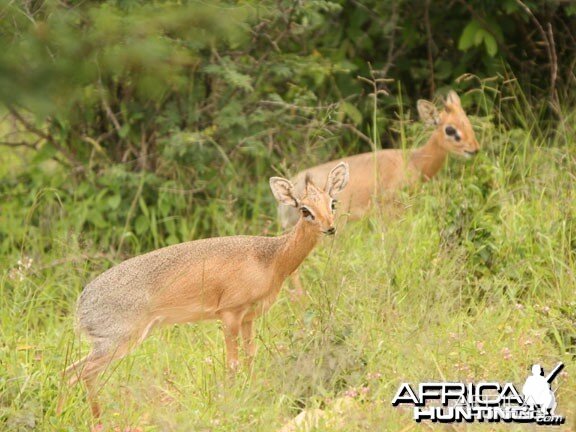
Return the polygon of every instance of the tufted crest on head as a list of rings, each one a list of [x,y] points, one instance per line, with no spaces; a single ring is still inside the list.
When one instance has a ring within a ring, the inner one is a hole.
[[[310,200],[314,201],[318,201],[322,192],[316,185],[312,179],[311,175],[308,172],[305,177],[305,197]]]

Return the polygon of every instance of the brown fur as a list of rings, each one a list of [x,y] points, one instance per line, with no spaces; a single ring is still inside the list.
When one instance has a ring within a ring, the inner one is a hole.
[[[467,115],[461,107],[459,96],[451,90],[446,99],[443,110],[439,114],[431,102],[422,100],[418,101],[418,110],[423,121],[437,127],[425,145],[412,151],[405,151],[397,149],[388,149],[346,157],[310,168],[296,175],[293,180],[297,193],[303,190],[307,180],[318,182],[326,176],[330,168],[337,162],[346,162],[350,168],[350,183],[344,192],[338,196],[338,213],[347,215],[348,220],[356,220],[363,217],[377,200],[379,204],[389,204],[398,190],[431,180],[442,168],[449,153],[468,157],[477,153],[480,148]],[[281,205],[278,209],[281,225],[285,229],[294,225],[298,216],[293,208]],[[292,277],[295,292],[299,297],[305,291],[296,271]],[[457,141],[445,133],[446,126],[453,126],[461,139]],[[392,206],[387,207],[392,214]]]
[[[432,179],[443,166],[449,153],[460,155],[466,157],[471,156],[478,152],[479,146],[469,120],[460,104],[460,100],[455,92],[450,92],[445,102],[444,110],[438,113],[433,105],[426,101],[419,101],[418,106],[422,120],[437,125],[435,130],[425,145],[412,151],[405,151],[397,149],[388,149],[346,157],[310,168],[296,175],[293,180],[297,193],[303,190],[306,177],[317,183],[323,179],[334,164],[342,161],[348,163],[350,168],[350,183],[344,192],[338,196],[339,212],[347,214],[350,220],[360,219],[371,208],[374,198],[388,202],[399,189]],[[292,208],[280,205],[279,214],[282,227],[287,228],[294,225],[297,214]],[[445,134],[445,127],[449,125],[454,126],[461,138],[458,142]]]
[[[101,409],[95,399],[94,385],[98,376],[112,360],[119,359],[144,340],[155,325],[189,322],[210,319],[223,320],[228,364],[232,370],[238,367],[238,335],[242,336],[249,364],[255,353],[252,331],[253,320],[266,311],[274,302],[286,277],[295,270],[315,246],[321,234],[333,228],[334,216],[330,208],[332,197],[309,181],[303,194],[294,194],[292,184],[285,179],[273,178],[270,184],[277,198],[298,206],[304,206],[316,215],[312,222],[301,217],[292,231],[279,237],[235,236],[197,240],[167,247],[127,260],[103,273],[86,286],[79,299],[77,310],[78,327],[92,341],[93,349],[89,355],[69,366],[66,372],[75,374],[68,383],[73,384],[80,380],[86,384],[93,414],[98,417]],[[333,170],[340,174],[344,168],[347,176],[347,165],[340,164]]]

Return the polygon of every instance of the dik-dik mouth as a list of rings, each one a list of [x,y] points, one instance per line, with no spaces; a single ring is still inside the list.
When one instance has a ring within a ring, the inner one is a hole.
[[[325,230],[322,232],[326,235],[334,235],[336,233],[336,229],[333,227],[331,228],[327,229],[329,230]]]
[[[464,152],[464,156],[467,158],[472,158],[476,156],[479,152],[479,150],[475,150],[471,151],[465,150]]]

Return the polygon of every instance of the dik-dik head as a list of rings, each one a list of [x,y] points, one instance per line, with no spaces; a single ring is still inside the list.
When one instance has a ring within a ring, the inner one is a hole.
[[[304,193],[300,197],[296,195],[294,186],[291,182],[285,179],[277,177],[270,178],[270,186],[275,197],[279,203],[299,209],[301,218],[303,222],[325,234],[331,235],[335,234],[334,217],[335,212],[336,196],[347,186],[349,179],[349,168],[347,163],[341,162],[332,169],[329,174],[325,185],[323,189],[314,184],[307,175]]]
[[[454,91],[450,91],[448,94],[444,103],[444,109],[439,113],[433,103],[425,100],[419,100],[417,106],[420,117],[425,123],[435,125],[438,129],[437,133],[441,136],[440,145],[446,150],[455,154],[467,157],[471,157],[477,154],[480,146],[476,138],[471,124],[461,105],[460,98]]]

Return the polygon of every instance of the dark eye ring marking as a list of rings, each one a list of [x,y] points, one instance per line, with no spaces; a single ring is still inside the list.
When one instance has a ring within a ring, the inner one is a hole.
[[[452,126],[447,126],[445,129],[445,131],[446,135],[452,137],[458,142],[461,140],[461,137],[458,132],[457,129]]]
[[[336,210],[337,206],[337,200],[332,200],[331,205],[331,210],[334,212]]]
[[[455,128],[451,126],[447,126],[445,129],[445,131],[446,135],[451,136],[453,136],[457,134],[457,130]]]
[[[315,219],[314,215],[311,213],[309,209],[305,207],[301,207],[300,210],[303,216],[303,217],[307,218],[309,217],[313,220]]]

